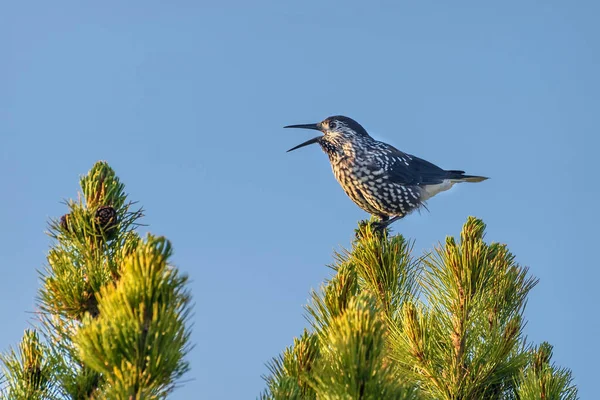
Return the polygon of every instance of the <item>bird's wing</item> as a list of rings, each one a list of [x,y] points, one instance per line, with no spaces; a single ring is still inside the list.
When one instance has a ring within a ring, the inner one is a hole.
[[[385,180],[404,185],[429,185],[442,183],[448,176],[448,172],[433,164],[420,158],[407,154],[390,146],[377,156],[370,157],[367,167],[374,176],[380,175]]]

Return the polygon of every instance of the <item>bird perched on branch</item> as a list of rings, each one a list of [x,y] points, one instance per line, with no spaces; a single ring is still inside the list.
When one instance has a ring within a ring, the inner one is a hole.
[[[379,218],[377,228],[383,229],[393,222],[424,205],[424,202],[439,193],[449,189],[457,182],[479,182],[489,178],[465,174],[463,170],[445,170],[425,160],[403,152],[388,144],[373,139],[361,125],[352,119],[344,116],[331,116],[316,124],[289,125],[283,128],[297,128],[317,130],[324,133],[293,148],[289,152],[311,144],[318,143],[329,158],[335,177],[349,197],[362,209]]]

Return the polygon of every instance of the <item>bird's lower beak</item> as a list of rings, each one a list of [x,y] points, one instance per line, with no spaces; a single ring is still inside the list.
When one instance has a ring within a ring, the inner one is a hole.
[[[307,141],[288,150],[287,152],[291,152],[292,151],[311,144],[317,143],[321,140],[322,136],[318,136]]]
[[[302,129],[321,130],[320,122],[316,124],[308,124],[290,125],[283,127],[286,128],[298,128]],[[318,143],[320,140],[322,136],[318,136],[318,137],[313,138],[299,145],[288,150],[287,152],[290,152],[297,149],[311,144]]]

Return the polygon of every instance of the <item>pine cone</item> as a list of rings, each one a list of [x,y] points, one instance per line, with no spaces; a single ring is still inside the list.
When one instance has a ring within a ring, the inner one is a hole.
[[[43,379],[42,373],[40,368],[37,364],[35,365],[31,364],[27,366],[25,374],[26,382],[30,384],[34,389],[40,389]]]
[[[106,232],[110,230],[116,226],[117,222],[117,216],[116,212],[114,208],[110,206],[100,206],[96,211],[95,215],[95,219],[97,226]]]
[[[60,217],[60,224],[61,228],[65,231],[70,231],[69,222],[70,214],[66,214]]]

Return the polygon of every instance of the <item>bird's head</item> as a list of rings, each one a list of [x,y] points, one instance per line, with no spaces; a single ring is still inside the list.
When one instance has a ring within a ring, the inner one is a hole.
[[[283,128],[296,128],[309,129],[321,131],[323,135],[318,136],[307,141],[287,151],[289,152],[308,145],[316,143],[321,144],[324,140],[328,140],[336,142],[340,139],[343,140],[350,140],[369,137],[369,136],[365,129],[357,122],[350,118],[343,116],[331,116],[318,123],[311,124],[289,125]]]

